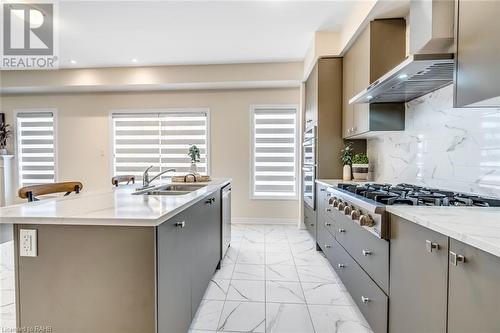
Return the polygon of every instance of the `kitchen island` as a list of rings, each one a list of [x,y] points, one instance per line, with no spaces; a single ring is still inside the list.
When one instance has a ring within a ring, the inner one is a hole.
[[[15,321],[18,328],[44,328],[53,332],[107,332],[133,333],[140,332],[186,332],[209,282],[221,259],[221,188],[230,183],[230,179],[215,179],[204,186],[180,195],[164,194],[133,194],[137,186],[133,185],[22,204],[0,209],[0,233],[4,244],[11,240],[14,261],[13,266],[15,273],[16,317]],[[36,230],[37,243],[32,256],[20,256],[20,230]]]

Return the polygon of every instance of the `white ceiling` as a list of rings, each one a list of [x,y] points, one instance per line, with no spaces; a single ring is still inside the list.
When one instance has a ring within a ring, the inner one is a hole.
[[[355,5],[355,1],[349,1],[68,1],[60,2],[59,12],[60,30],[60,67],[66,68],[77,67],[134,66],[173,64],[200,64],[302,60],[315,31],[339,31],[347,15]],[[71,60],[77,61],[72,65]]]

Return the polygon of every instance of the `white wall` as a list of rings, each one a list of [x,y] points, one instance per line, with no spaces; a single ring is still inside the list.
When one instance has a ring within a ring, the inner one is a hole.
[[[484,195],[500,196],[500,108],[469,108],[457,109],[453,108],[453,88],[452,85],[409,102],[406,109],[406,130],[402,132],[393,132],[368,140],[368,153],[373,169],[373,179],[379,182],[408,182],[458,191],[471,192]]]
[[[299,201],[250,200],[250,189],[251,164],[250,157],[250,120],[249,105],[254,104],[293,104],[300,106],[300,88],[282,89],[228,90],[160,92],[65,94],[21,95],[2,96],[0,108],[2,112],[6,112],[8,122],[12,123],[12,110],[20,108],[56,108],[58,116],[58,181],[79,180],[83,182],[86,190],[110,187],[111,165],[109,130],[109,111],[113,109],[132,108],[209,107],[211,117],[211,163],[212,177],[233,177],[233,218],[277,218],[297,221],[299,217]]]

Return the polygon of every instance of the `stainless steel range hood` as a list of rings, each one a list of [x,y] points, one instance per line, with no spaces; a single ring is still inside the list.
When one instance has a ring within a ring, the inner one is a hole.
[[[444,0],[411,0],[409,23],[410,30],[409,47],[410,54],[404,61],[371,84],[365,89],[349,100],[349,104],[358,103],[391,103],[406,102],[441,88],[452,83],[454,75],[454,17],[454,1]]]
[[[404,61],[389,72],[374,82],[367,88],[349,100],[349,104],[358,103],[383,103],[406,102],[453,83],[454,63],[454,59],[453,54],[445,54],[420,54],[410,55]]]

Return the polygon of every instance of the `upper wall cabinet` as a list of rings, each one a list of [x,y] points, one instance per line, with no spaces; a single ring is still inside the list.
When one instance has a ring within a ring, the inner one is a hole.
[[[458,0],[456,32],[457,49],[456,56],[455,99],[455,107],[500,107],[500,39],[498,35],[500,31],[500,1],[478,1]]]
[[[348,138],[354,137],[361,138],[368,135],[370,131],[404,130],[404,104],[393,103],[389,104],[349,104],[350,99],[405,59],[406,43],[406,23],[404,19],[385,19],[372,21],[369,25],[360,35],[344,55],[343,70],[343,137]]]
[[[342,176],[342,165],[338,157],[338,153],[343,146],[343,142],[341,138],[342,88],[342,58],[330,57],[317,59],[318,60],[308,77],[305,83],[305,120],[304,118],[305,129],[316,125],[316,178],[338,178]]]

